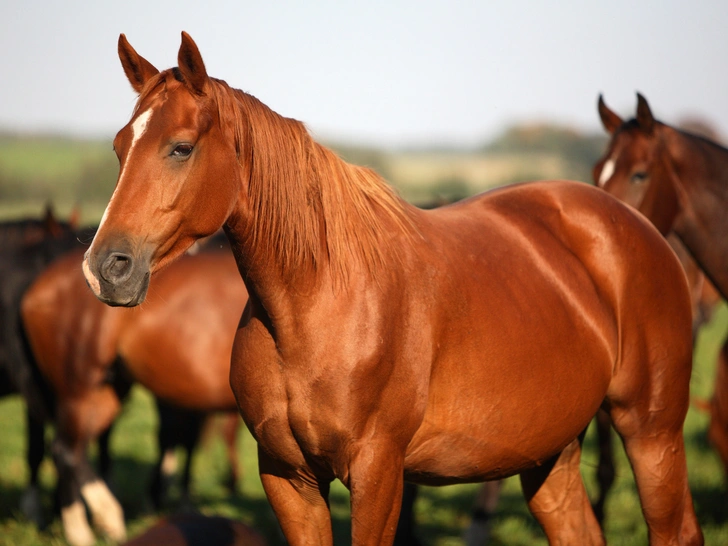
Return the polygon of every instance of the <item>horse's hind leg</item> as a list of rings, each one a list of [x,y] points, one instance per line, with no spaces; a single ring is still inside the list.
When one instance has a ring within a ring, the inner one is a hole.
[[[39,528],[43,528],[45,523],[38,484],[38,478],[39,468],[45,455],[45,422],[36,419],[32,411],[26,411],[28,429],[27,442],[27,460],[30,472],[30,478],[28,487],[24,492],[21,498],[20,505],[22,513],[30,520],[36,523]]]
[[[647,523],[651,545],[673,544],[698,545],[704,543],[696,518],[688,485],[686,458],[682,432],[682,419],[677,419],[673,427],[661,426],[665,413],[672,413],[668,407],[644,408],[644,412],[612,410],[615,427],[623,439],[627,455],[633,468],[643,512]]]
[[[235,412],[223,415],[222,422],[222,435],[230,468],[228,475],[225,481],[225,485],[232,494],[236,493],[236,488],[241,481],[243,476],[243,470],[238,460],[237,445],[237,436],[241,420],[238,412]]]
[[[689,402],[689,386],[692,344],[688,343],[671,343],[678,335],[655,337],[665,343],[641,346],[660,351],[660,355],[648,355],[640,360],[648,365],[641,367],[623,365],[614,380],[607,397],[610,413],[615,429],[621,436],[634,473],[644,516],[648,527],[650,544],[654,546],[666,544],[699,545],[704,542],[695,514],[688,484],[686,456],[682,429]],[[643,355],[631,355],[636,359]]]
[[[612,426],[611,418],[607,412],[600,408],[595,418],[598,441],[599,453],[599,460],[597,470],[597,480],[599,484],[599,495],[593,506],[594,512],[598,522],[603,528],[604,522],[604,508],[607,495],[615,479],[615,467],[613,449]]]
[[[574,440],[555,458],[541,466],[522,472],[520,476],[523,491],[531,512],[543,528],[550,544],[575,545],[603,545],[605,541],[600,527],[594,515],[584,486],[579,467],[581,448],[579,440]]]

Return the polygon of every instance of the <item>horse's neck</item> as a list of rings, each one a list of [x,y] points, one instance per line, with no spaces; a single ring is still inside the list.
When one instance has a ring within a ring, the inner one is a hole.
[[[673,135],[667,139],[668,148],[678,171],[678,175],[686,188],[701,191],[709,192],[723,199],[728,199],[728,149],[701,137],[679,131],[675,131]]]
[[[689,249],[700,266],[722,294],[725,299],[728,295],[728,216],[725,212],[728,208],[728,150],[692,135],[678,133],[682,147],[679,152],[672,154],[675,168],[684,198],[686,202],[682,215],[675,225],[675,231]]]
[[[343,238],[336,244],[330,244],[325,238],[331,234],[325,229],[330,226],[321,226],[320,249],[314,260],[308,260],[297,269],[291,269],[291,263],[280,260],[287,253],[271,252],[261,249],[271,249],[282,242],[275,232],[265,233],[262,240],[251,237],[250,224],[261,223],[252,210],[246,218],[237,211],[226,221],[225,229],[240,272],[252,300],[260,303],[259,309],[271,317],[271,322],[276,317],[305,313],[307,309],[298,309],[306,302],[346,298],[348,291],[361,289],[364,284],[378,285],[382,276],[392,276],[399,268],[394,265],[401,259],[404,251],[396,242],[406,239],[411,239],[413,227],[401,228],[399,217],[393,217],[390,212],[380,210],[366,229],[352,230],[348,238]],[[371,229],[383,232],[376,256],[369,256],[359,245]],[[411,215],[410,206],[403,204],[407,211],[403,215]],[[335,254],[344,251],[348,252],[342,257]],[[325,223],[327,219],[321,217],[320,222]]]
[[[256,282],[270,282],[271,277],[290,286],[301,285],[306,292],[312,284],[329,282],[340,285],[345,284],[350,270],[375,276],[393,263],[401,247],[396,240],[400,232],[406,238],[418,231],[412,220],[410,208],[374,171],[346,163],[330,150],[312,140],[303,127],[271,113],[268,119],[259,119],[258,123],[269,123],[269,131],[255,131],[250,158],[257,158],[249,175],[249,196],[238,201],[247,205],[247,212],[239,211],[230,218],[226,226],[227,235],[237,244],[239,266]]]

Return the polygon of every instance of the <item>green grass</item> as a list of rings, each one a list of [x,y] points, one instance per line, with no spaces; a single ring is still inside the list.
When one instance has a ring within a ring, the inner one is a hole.
[[[204,513],[225,515],[245,522],[260,530],[272,546],[284,544],[257,475],[254,441],[246,431],[239,438],[239,451],[245,475],[235,494],[228,494],[223,485],[227,470],[223,445],[218,436],[213,435],[203,444],[194,461],[192,493],[196,507]],[[113,488],[124,506],[130,536],[140,533],[156,520],[146,511],[145,490],[157,452],[154,436],[157,421],[150,395],[142,388],[134,387],[112,437],[111,449],[114,455]],[[0,545],[60,545],[65,544],[58,519],[42,532],[22,519],[17,509],[19,497],[27,479],[27,470],[23,458],[25,428],[22,403],[16,396],[0,400],[0,501]],[[728,505],[719,459],[705,442],[707,416],[691,408],[685,426],[691,487],[700,521],[708,544],[728,544]],[[415,507],[419,534],[425,544],[433,546],[453,546],[462,544],[462,532],[467,523],[477,484],[440,488],[422,487]],[[629,464],[620,447],[618,454],[617,480],[607,505],[606,538],[611,545],[642,545],[646,543],[646,528],[641,513]],[[494,523],[492,545],[546,545],[544,535],[527,510],[521,494],[518,479],[514,477],[506,480]],[[694,396],[707,397],[711,392],[717,352],[728,328],[728,309],[723,305],[712,321],[701,333],[697,344],[692,387]],[[335,544],[350,543],[348,492],[336,481],[331,497]],[[587,434],[582,462],[582,471],[589,490],[594,491],[596,456],[593,430]],[[51,493],[55,478],[54,466],[46,459],[40,471],[47,512],[51,510]],[[179,491],[173,487],[171,505],[173,511]]]
[[[110,139],[84,140],[42,135],[9,135],[0,133],[0,219],[9,219],[39,215],[46,203],[52,203],[60,218],[66,218],[73,207],[80,207],[84,224],[92,224],[98,221],[109,198],[118,172],[118,163],[112,148]]]
[[[5,175],[15,178],[30,179],[46,179],[53,180],[72,179],[81,175],[87,163],[104,161],[109,156],[113,157],[111,140],[81,140],[68,138],[48,136],[0,137],[0,164]]]

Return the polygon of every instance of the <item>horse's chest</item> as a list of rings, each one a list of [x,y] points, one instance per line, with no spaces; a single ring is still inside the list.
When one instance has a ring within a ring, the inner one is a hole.
[[[332,414],[327,406],[326,381],[309,373],[292,371],[289,363],[283,361],[275,345],[266,333],[260,330],[259,323],[253,323],[238,332],[233,350],[231,369],[231,385],[243,418],[260,445],[271,457],[298,467],[306,465],[305,459],[322,457],[334,449],[336,442],[332,430],[337,428],[327,416]]]

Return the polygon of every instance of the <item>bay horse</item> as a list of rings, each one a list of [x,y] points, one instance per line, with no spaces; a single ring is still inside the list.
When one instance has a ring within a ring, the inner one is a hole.
[[[290,545],[333,544],[328,499],[331,481],[338,478],[351,492],[352,545],[392,545],[404,481],[435,485],[489,480],[519,474],[527,504],[551,543],[602,544],[604,537],[591,509],[579,470],[580,438],[600,406],[607,409],[627,448],[652,544],[703,544],[688,485],[682,426],[688,406],[692,352],[690,300],[681,265],[655,228],[619,201],[589,185],[563,181],[545,181],[511,186],[426,212],[404,202],[374,171],[345,163],[311,137],[301,122],[280,116],[253,97],[209,76],[195,42],[183,31],[177,67],[160,72],[120,35],[118,50],[124,72],[139,97],[131,119],[113,140],[121,172],[97,233],[81,265],[93,294],[111,306],[139,306],[152,291],[149,282],[199,238],[224,227],[250,298],[236,332],[229,378],[240,412],[258,444],[259,471],[265,491]]]
[[[68,541],[75,546],[94,543],[95,539],[87,519],[84,500],[98,528],[114,540],[124,540],[125,528],[122,507],[88,462],[86,451],[88,443],[109,427],[119,411],[122,397],[120,385],[128,387],[136,380],[166,404],[192,412],[236,411],[236,404],[229,383],[230,356],[235,328],[248,297],[230,251],[208,251],[185,257],[158,277],[143,309],[114,309],[100,303],[88,289],[79,266],[85,249],[79,249],[63,255],[42,272],[24,294],[20,311],[28,342],[39,368],[54,394],[56,435],[53,447],[54,461],[57,466],[63,527]],[[202,420],[186,420],[186,427],[199,430]],[[189,479],[189,455],[185,479]],[[166,451],[161,445],[160,458]]]
[[[656,120],[646,99],[638,92],[636,118],[625,121],[608,107],[600,95],[598,106],[600,118],[611,139],[604,155],[594,166],[594,179],[600,187],[639,210],[665,235],[673,232],[690,252],[702,270],[725,299],[728,294],[728,218],[725,213],[728,203],[728,149],[706,138],[683,131]]]
[[[600,95],[598,103],[598,112],[603,125],[611,138],[604,156],[595,164],[593,175],[598,186],[640,211],[667,237],[675,238],[687,251],[724,299],[728,299],[728,195],[728,149],[710,139],[666,124],[655,119],[647,100],[638,92],[636,116],[626,121],[608,107]],[[711,418],[709,437],[719,454],[728,475],[728,374],[725,370],[728,340],[719,353],[714,395],[710,404]],[[683,260],[687,264],[688,274],[693,276],[691,262]],[[694,299],[700,304],[702,294],[698,293]]]

